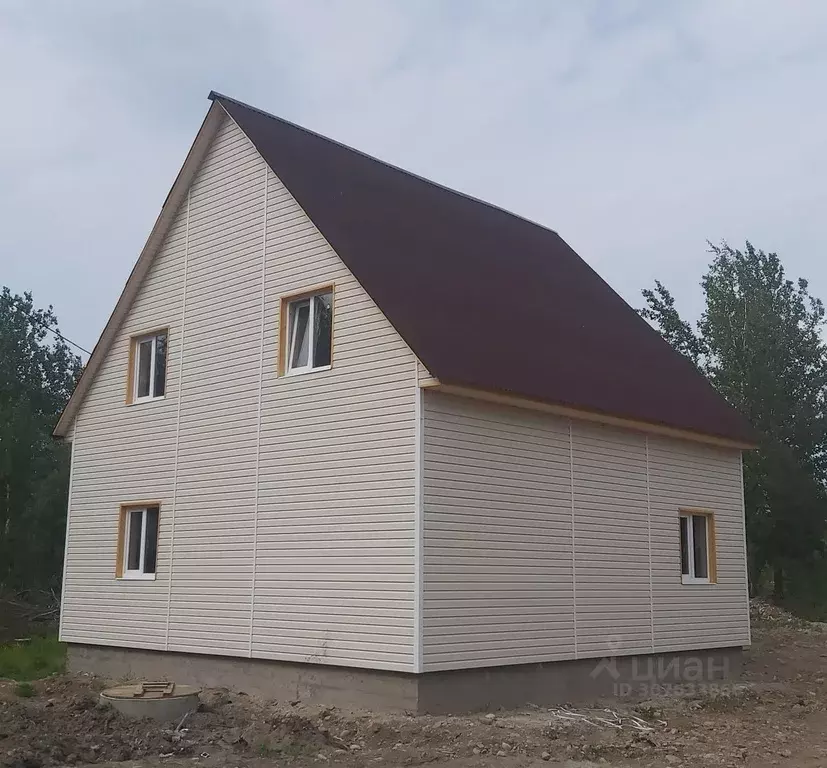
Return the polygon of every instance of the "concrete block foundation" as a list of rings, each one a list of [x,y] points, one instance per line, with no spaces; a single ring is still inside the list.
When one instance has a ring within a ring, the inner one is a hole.
[[[68,671],[90,673],[115,681],[166,680],[205,688],[222,687],[266,698],[333,706],[347,710],[364,709],[377,711],[445,714],[519,707],[529,704],[552,706],[568,703],[584,703],[605,698],[639,700],[672,692],[679,686],[700,691],[738,678],[741,669],[742,647],[732,647],[675,653],[549,662],[533,664],[430,672],[417,675],[406,673],[267,660],[87,645],[69,644]]]
[[[101,646],[69,644],[67,666],[70,672],[86,672],[117,681],[167,680],[203,688],[226,688],[265,698],[291,702],[298,701],[347,709],[364,709],[380,711],[417,711],[417,685],[415,676],[385,671],[201,654],[157,651]]]

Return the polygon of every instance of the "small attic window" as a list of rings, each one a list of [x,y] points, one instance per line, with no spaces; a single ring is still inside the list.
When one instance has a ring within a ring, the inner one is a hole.
[[[127,396],[127,402],[135,403],[163,397],[165,393],[168,330],[164,329],[153,333],[131,338],[129,381]]]
[[[332,349],[333,293],[332,287],[314,292],[286,298],[282,300],[282,326],[284,330],[282,337],[282,373],[291,375],[329,369],[331,365]]]

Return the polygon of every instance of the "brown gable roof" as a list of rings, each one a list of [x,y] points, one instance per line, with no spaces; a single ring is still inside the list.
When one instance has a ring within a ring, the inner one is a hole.
[[[209,96],[226,109],[421,361],[441,383],[506,394],[752,443],[756,437],[744,418],[723,400],[690,362],[676,352],[554,232],[498,208],[418,177],[237,101],[212,92]]]

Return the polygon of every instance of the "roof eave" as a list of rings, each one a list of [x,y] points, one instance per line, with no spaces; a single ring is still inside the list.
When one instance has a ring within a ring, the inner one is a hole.
[[[431,378],[420,382],[420,388],[498,404],[540,411],[564,417],[603,424],[645,433],[702,443],[719,447],[738,450],[754,450],[760,446],[756,438],[751,439],[698,432],[665,424],[644,421],[607,413],[587,410],[549,401],[541,401],[505,393],[486,390],[445,382],[436,378]]]

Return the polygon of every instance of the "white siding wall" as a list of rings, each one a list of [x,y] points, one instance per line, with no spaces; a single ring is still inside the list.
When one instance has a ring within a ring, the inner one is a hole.
[[[226,119],[76,419],[65,591],[61,635],[66,641],[401,669],[412,669],[414,607],[414,441],[416,372],[414,356],[235,125]],[[279,296],[326,282],[335,282],[334,361],[330,371],[285,378],[277,377]],[[156,581],[125,581],[114,579],[119,504],[152,499],[162,504]],[[162,326],[170,326],[166,398],[127,407],[124,401],[130,336]]]
[[[649,582],[648,520],[646,485],[645,436],[575,420],[572,424],[576,600],[577,608],[577,647],[579,656],[602,656],[616,648],[618,653],[643,653],[651,651],[651,609]],[[678,532],[677,511],[671,528]]]
[[[481,406],[474,401],[426,392],[424,435],[424,543],[423,656],[425,669],[498,664],[569,658],[574,655],[571,532],[571,499],[568,424],[540,421],[529,411]]]
[[[424,395],[424,670],[521,663],[745,644],[749,642],[739,452],[560,418],[548,414],[428,392]],[[718,558],[718,584],[705,586],[683,585],[680,578],[678,509],[684,506],[709,508],[715,512]]]
[[[411,670],[413,662],[414,592],[414,446],[416,379],[415,357],[380,311],[306,217],[280,181],[271,174],[268,192],[267,328],[273,330],[265,337],[259,493],[253,650],[255,656],[348,665]],[[276,365],[279,328],[279,296],[334,282],[334,346],[332,370],[307,375],[278,377]]]
[[[749,642],[745,561],[743,503],[741,492],[741,464],[737,453],[680,441],[649,437],[649,469],[652,518],[652,553],[655,645],[660,650],[745,644]],[[680,565],[679,552],[675,544],[677,533],[672,519],[676,507],[706,508],[715,511],[717,551],[718,585],[683,585],[674,576]]]
[[[171,367],[183,362],[174,507],[171,522],[174,534],[168,644],[170,651],[209,651],[243,656],[249,650],[250,584],[252,580],[260,351],[264,200],[266,173],[264,162],[241,131],[225,119],[190,190],[183,357],[170,356]]]

